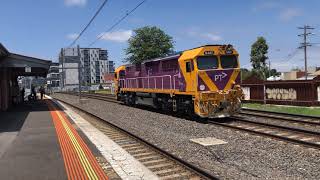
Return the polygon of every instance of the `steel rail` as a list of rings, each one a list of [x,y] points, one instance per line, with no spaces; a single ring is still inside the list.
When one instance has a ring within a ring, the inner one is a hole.
[[[242,109],[240,113],[239,113],[240,115],[251,116],[267,118],[269,118],[273,120],[284,121],[288,122],[295,123],[310,125],[320,125],[320,118],[318,117],[299,115],[290,114],[284,113],[270,112],[266,111]]]
[[[123,102],[119,101],[116,100],[114,95],[106,95],[102,94],[86,93],[82,93],[83,98],[84,97],[88,97],[89,98],[101,100],[114,103],[123,104]],[[69,92],[59,92],[57,93],[63,94],[67,94],[77,96],[79,95],[77,93]]]
[[[320,116],[303,115],[297,114],[293,114],[281,112],[277,112],[271,111],[262,110],[247,108],[242,108],[242,110],[247,111],[257,112],[262,113],[270,113],[280,115],[289,116],[299,118],[305,118],[316,119],[320,119]]]
[[[119,126],[104,119],[94,114],[87,111],[72,104],[60,99],[54,98],[55,99],[64,103],[72,107],[89,115],[99,120],[104,122],[125,134],[126,134],[131,137],[154,149],[163,155],[174,161],[191,171],[206,179],[219,179],[218,177],[210,173],[205,170],[198,167],[184,160],[179,157],[168,152],[140,137],[124,129]]]
[[[278,125],[266,123],[258,122],[249,120],[236,117],[232,117],[232,119],[236,119],[235,120],[247,123],[254,124],[270,128],[274,128],[283,129],[289,131],[301,133],[313,135],[318,136],[320,136],[320,132],[313,131],[302,129],[290,127]]]
[[[262,123],[257,123],[252,121],[248,121],[243,119],[232,117],[230,119],[235,121],[236,122],[242,122],[253,125],[258,129],[261,128],[269,128],[265,131],[259,131],[254,129],[256,128],[251,128],[249,129],[235,124],[225,123],[213,121],[208,121],[209,124],[213,124],[218,125],[224,127],[230,128],[243,131],[254,134],[260,135],[290,142],[305,146],[310,147],[317,149],[320,149],[320,143],[308,142],[300,139],[290,138],[290,136],[283,136],[275,134],[268,132],[269,131],[277,130],[281,132],[285,131],[296,132],[301,133],[298,135],[308,134],[313,135],[318,136],[314,138],[318,138],[320,142],[318,132],[309,131],[305,133],[304,132],[305,130],[298,129],[286,127],[281,126],[273,125],[270,128],[270,124]]]

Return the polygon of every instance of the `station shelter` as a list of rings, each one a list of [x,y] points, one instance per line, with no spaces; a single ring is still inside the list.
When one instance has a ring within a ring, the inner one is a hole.
[[[0,42],[0,111],[4,111],[11,107],[11,106],[17,102],[19,92],[18,79],[17,81],[18,76],[29,76],[46,77],[51,63],[51,61],[22,55],[9,52]]]

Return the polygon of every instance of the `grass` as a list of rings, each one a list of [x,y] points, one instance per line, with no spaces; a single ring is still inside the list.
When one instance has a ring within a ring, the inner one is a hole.
[[[267,105],[261,104],[249,103],[245,103],[241,106],[243,107],[260,110],[262,110],[274,112],[278,112],[294,114],[302,115],[319,116],[320,116],[320,107],[309,107],[291,106],[275,105],[265,104]]]
[[[111,90],[109,89],[104,89],[102,90],[96,90],[95,93],[106,94],[111,94]]]

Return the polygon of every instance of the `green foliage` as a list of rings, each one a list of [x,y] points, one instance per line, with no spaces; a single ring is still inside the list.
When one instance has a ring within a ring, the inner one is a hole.
[[[251,47],[250,62],[252,63],[253,71],[263,76],[267,75],[267,72],[268,70],[266,66],[266,61],[268,58],[267,54],[268,52],[268,46],[265,38],[263,37],[258,37],[256,41],[256,42],[253,43]]]
[[[244,80],[251,76],[251,71],[245,68],[241,68],[241,79]]]
[[[137,64],[142,62],[142,61],[159,57],[165,56],[173,52],[173,42],[172,38],[159,28],[154,26],[150,27],[151,26],[147,26],[134,30],[134,36],[131,37],[128,41],[129,45],[127,49],[125,49],[125,54],[127,55],[126,60],[130,62],[131,63]]]
[[[261,71],[253,69],[250,72],[250,70],[243,68],[245,69],[241,69],[241,78],[242,80],[246,80],[248,78],[252,76],[254,76],[262,80],[264,79],[263,73],[261,73]],[[266,77],[274,76],[278,76],[282,74],[279,71],[278,73],[276,69],[271,69],[269,73],[268,69],[266,69],[264,70],[268,73],[265,75],[269,75]]]
[[[278,73],[276,69],[271,69],[269,73],[269,77],[272,76],[278,76],[282,74],[279,72]]]

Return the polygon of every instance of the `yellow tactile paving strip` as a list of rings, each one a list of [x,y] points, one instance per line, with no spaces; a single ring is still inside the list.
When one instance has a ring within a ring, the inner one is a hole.
[[[108,179],[107,177],[98,163],[90,150],[66,117],[63,111],[58,110],[53,104],[51,100],[46,100],[47,105],[48,104],[52,118],[53,120],[63,157],[68,179]]]

